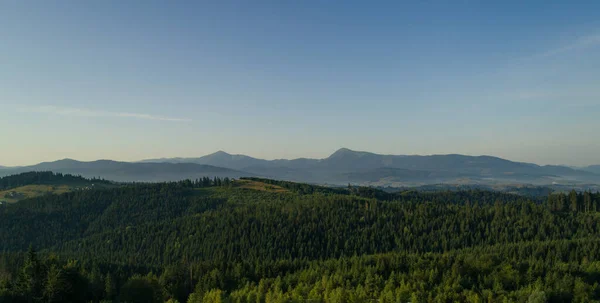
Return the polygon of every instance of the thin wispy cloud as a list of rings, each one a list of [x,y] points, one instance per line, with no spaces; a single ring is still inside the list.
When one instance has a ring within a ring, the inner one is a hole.
[[[184,122],[191,121],[191,119],[171,117],[153,115],[149,114],[141,113],[119,112],[115,112],[100,110],[94,110],[74,108],[51,106],[36,106],[34,107],[28,107],[22,108],[22,111],[29,112],[44,113],[58,115],[81,117],[110,117],[127,118],[149,120],[179,122]]]
[[[540,101],[560,101],[569,100],[569,102],[573,102],[575,100],[597,100],[600,96],[599,92],[587,90],[584,88],[579,87],[571,89],[541,90],[529,90],[509,92],[488,95],[483,98],[495,100],[502,100],[507,102],[514,101],[522,102],[523,101],[527,102]]]
[[[568,44],[552,49],[546,51],[532,56],[535,58],[544,58],[553,56],[565,53],[572,51],[580,50],[600,45],[600,34],[596,34],[590,35],[580,37]]]

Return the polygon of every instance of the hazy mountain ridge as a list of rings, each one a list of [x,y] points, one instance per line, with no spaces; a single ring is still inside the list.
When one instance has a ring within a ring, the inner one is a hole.
[[[529,183],[534,184],[575,183],[600,183],[600,175],[591,172],[563,166],[550,165],[542,166],[530,163],[516,162],[492,156],[469,156],[456,154],[440,155],[384,155],[341,148],[325,159],[310,159],[306,158],[269,160],[259,159],[244,155],[232,155],[222,151],[199,158],[151,159],[143,162],[172,162],[172,161],[214,165],[254,173],[261,176],[298,181],[339,184],[350,183],[385,185],[412,185],[442,183],[472,184],[491,183]]]
[[[542,166],[530,163],[516,162],[492,156],[469,156],[457,154],[439,155],[384,155],[341,148],[326,158],[320,159],[305,158],[268,160],[242,155],[231,154],[221,151],[201,157],[193,158],[170,158],[150,159],[137,162],[123,162],[108,160],[85,162],[68,159],[15,168],[5,168],[0,171],[0,176],[27,171],[51,171],[81,175],[87,177],[98,177],[118,181],[169,181],[206,176],[229,177],[256,176],[294,181],[339,185],[352,184],[401,187],[406,186],[420,186],[430,184],[466,184],[485,185],[504,184],[562,185],[571,184],[600,184],[600,172],[594,174],[595,165],[584,169],[577,169],[565,166],[549,165]]]
[[[187,179],[194,179],[205,176],[212,177],[224,177],[237,178],[243,176],[252,176],[252,173],[238,171],[226,168],[192,163],[170,163],[166,162],[156,163],[140,163],[124,162],[108,160],[101,160],[86,162],[69,159],[64,159],[56,161],[39,163],[35,165],[12,168],[6,168],[0,171],[0,176],[30,171],[49,171],[79,175],[89,178],[94,177],[98,177],[114,181],[129,182],[145,182],[168,181]]]
[[[584,170],[592,173],[599,174],[600,174],[600,165],[592,165],[585,167],[581,168],[581,170]]]

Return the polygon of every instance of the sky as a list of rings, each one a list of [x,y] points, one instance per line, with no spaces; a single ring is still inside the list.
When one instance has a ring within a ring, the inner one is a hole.
[[[445,154],[490,155],[540,164],[600,165],[600,1],[219,1],[0,1],[0,166],[26,165],[66,158],[84,160],[109,159],[127,161],[161,157],[197,157],[220,150],[267,159],[307,157],[324,158],[341,147],[387,154]]]

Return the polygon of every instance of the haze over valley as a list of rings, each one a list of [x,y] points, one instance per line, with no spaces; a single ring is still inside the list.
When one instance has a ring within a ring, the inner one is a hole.
[[[0,169],[0,174],[5,175],[29,171],[50,171],[129,182],[134,181],[174,181],[209,176],[237,178],[242,177],[259,177],[337,186],[349,184],[388,187],[405,187],[437,184],[460,185],[543,185],[547,186],[564,185],[600,185],[600,175],[596,166],[577,168],[553,165],[542,166],[530,163],[515,162],[491,156],[439,155],[384,155],[341,148],[326,158],[320,159],[303,158],[293,159],[266,160],[243,155],[234,155],[221,151],[197,158],[171,158],[149,159],[136,162],[122,162],[107,160],[84,162],[67,159],[21,167],[5,167]]]

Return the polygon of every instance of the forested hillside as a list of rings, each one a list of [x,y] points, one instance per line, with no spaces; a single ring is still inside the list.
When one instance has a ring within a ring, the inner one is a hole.
[[[81,185],[94,184],[96,183],[109,184],[112,182],[96,178],[87,179],[82,177],[68,174],[54,173],[50,171],[36,171],[32,172],[28,172],[2,177],[0,177],[0,190],[4,190],[27,185],[49,185],[66,184]]]
[[[106,300],[125,302],[344,302],[588,302],[600,299],[600,193],[551,194],[546,198],[535,200],[516,195],[488,191],[422,192],[409,191],[389,193],[368,188],[352,187],[335,189],[288,182],[252,178],[241,180],[203,178],[179,182],[151,184],[132,184],[117,188],[82,191],[39,197],[0,207],[0,302],[82,302]]]
[[[51,194],[60,194],[73,191],[117,187],[118,185],[110,181],[97,178],[93,178],[87,179],[80,176],[58,173],[47,171],[36,171],[17,174],[4,177],[0,177],[0,204],[5,202],[14,203],[24,199],[36,197]]]

